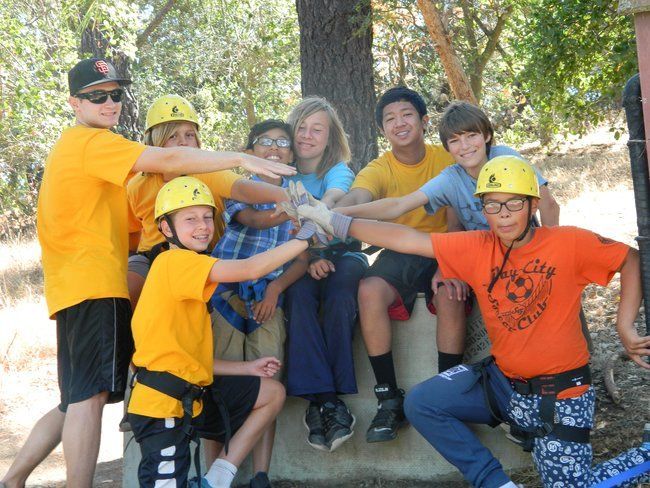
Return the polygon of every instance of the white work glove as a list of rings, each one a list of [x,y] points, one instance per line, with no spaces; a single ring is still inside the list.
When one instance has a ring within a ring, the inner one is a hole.
[[[297,211],[301,219],[306,219],[312,221],[322,228],[327,233],[344,241],[348,236],[348,232],[353,218],[330,210],[323,204],[319,202],[321,205],[314,206],[303,204],[298,207]]]
[[[302,226],[304,219],[298,214],[297,209],[300,205],[321,205],[327,209],[327,207],[314,197],[305,189],[303,184],[299,181],[297,184],[290,180],[289,187],[284,189],[289,201],[280,202],[279,206],[289,217],[296,221]],[[329,243],[326,233],[323,228],[316,224],[316,228],[314,234],[318,243],[319,247],[326,247]]]

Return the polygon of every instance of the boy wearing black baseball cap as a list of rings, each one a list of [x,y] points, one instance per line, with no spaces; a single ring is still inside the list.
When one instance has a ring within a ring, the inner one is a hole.
[[[217,152],[185,147],[163,148],[147,146],[127,139],[108,130],[118,124],[125,87],[132,81],[120,75],[109,60],[93,58],[78,62],[68,73],[70,94],[69,103],[75,113],[76,124],[64,131],[48,156],[41,185],[37,213],[37,227],[42,253],[46,300],[51,318],[57,320],[58,366],[61,403],[38,422],[1,483],[7,487],[22,486],[33,469],[62,441],[66,463],[68,488],[89,488],[92,484],[101,435],[101,418],[104,404],[123,400],[127,372],[133,349],[133,341],[130,330],[131,309],[126,281],[128,248],[127,204],[125,184],[132,172],[185,174],[211,172],[240,166],[254,173],[272,176],[291,174],[296,171],[286,165],[235,152]],[[278,190],[277,202],[286,198],[280,188],[270,185],[272,193]]]

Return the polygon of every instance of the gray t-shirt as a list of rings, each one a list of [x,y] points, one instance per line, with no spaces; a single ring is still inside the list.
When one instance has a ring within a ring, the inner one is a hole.
[[[428,197],[428,202],[424,207],[427,213],[432,214],[442,207],[447,206],[452,207],[466,230],[485,230],[490,229],[483,214],[480,199],[474,196],[477,181],[473,178],[458,164],[453,164],[445,169],[437,176],[426,183],[419,189]],[[490,148],[489,159],[499,156],[511,155],[523,158],[518,152],[508,146],[494,146]],[[534,167],[540,186],[547,184],[547,180]]]

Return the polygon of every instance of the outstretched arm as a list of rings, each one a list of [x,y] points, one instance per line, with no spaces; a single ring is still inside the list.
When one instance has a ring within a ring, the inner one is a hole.
[[[272,228],[289,220],[291,218],[285,213],[278,213],[276,209],[270,210],[258,210],[249,207],[241,210],[235,214],[235,220],[245,226],[254,228],[259,230]]]
[[[295,168],[284,164],[270,161],[243,153],[223,151],[211,151],[195,148],[181,147],[161,148],[148,145],[138,158],[132,168],[132,172],[162,173],[183,174],[212,172],[240,167],[252,173],[275,177],[282,175],[291,175],[296,173]]]
[[[275,248],[253,256],[247,259],[223,260],[219,260],[213,266],[208,279],[212,282],[241,282],[261,278],[280,266],[296,257],[308,248],[308,243],[306,240],[294,239]]]
[[[287,196],[282,187],[259,181],[252,181],[247,179],[241,178],[232,185],[231,194],[231,199],[250,204],[265,203],[276,203],[288,200]]]
[[[348,235],[369,244],[382,247],[403,253],[412,254],[433,258],[434,254],[430,236],[428,233],[424,233],[403,225],[359,219],[353,219],[348,232]]]
[[[634,322],[638,314],[641,302],[641,285],[639,252],[635,249],[630,249],[623,265],[620,270],[621,293],[617,316],[616,327],[622,343],[631,359],[640,366],[646,369],[650,369],[650,365],[641,358],[650,354],[650,336],[640,337],[637,331]]]
[[[385,198],[366,203],[345,207],[337,207],[336,211],[345,215],[362,218],[382,220],[392,220],[427,203],[427,198],[425,194],[419,190],[405,196]]]
[[[345,207],[370,202],[374,199],[371,192],[365,189],[361,188],[353,188],[346,194],[339,199],[337,201],[333,208]]]

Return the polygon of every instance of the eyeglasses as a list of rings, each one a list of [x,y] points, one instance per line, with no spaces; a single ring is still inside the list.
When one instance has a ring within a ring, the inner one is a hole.
[[[505,202],[500,202],[490,201],[486,203],[482,203],[482,207],[486,214],[498,214],[501,210],[504,205],[508,211],[514,212],[521,211],[524,207],[524,205],[528,198],[515,198],[509,200]]]
[[[268,147],[272,146],[274,142],[278,148],[289,148],[291,145],[291,141],[286,138],[282,138],[274,139],[267,137],[258,137],[253,140],[253,145],[257,144],[261,146]]]
[[[81,99],[85,99],[89,101],[94,104],[102,104],[106,102],[109,96],[114,103],[118,103],[121,102],[125,92],[122,88],[118,88],[110,91],[98,90],[85,93],[77,93],[74,97]]]

